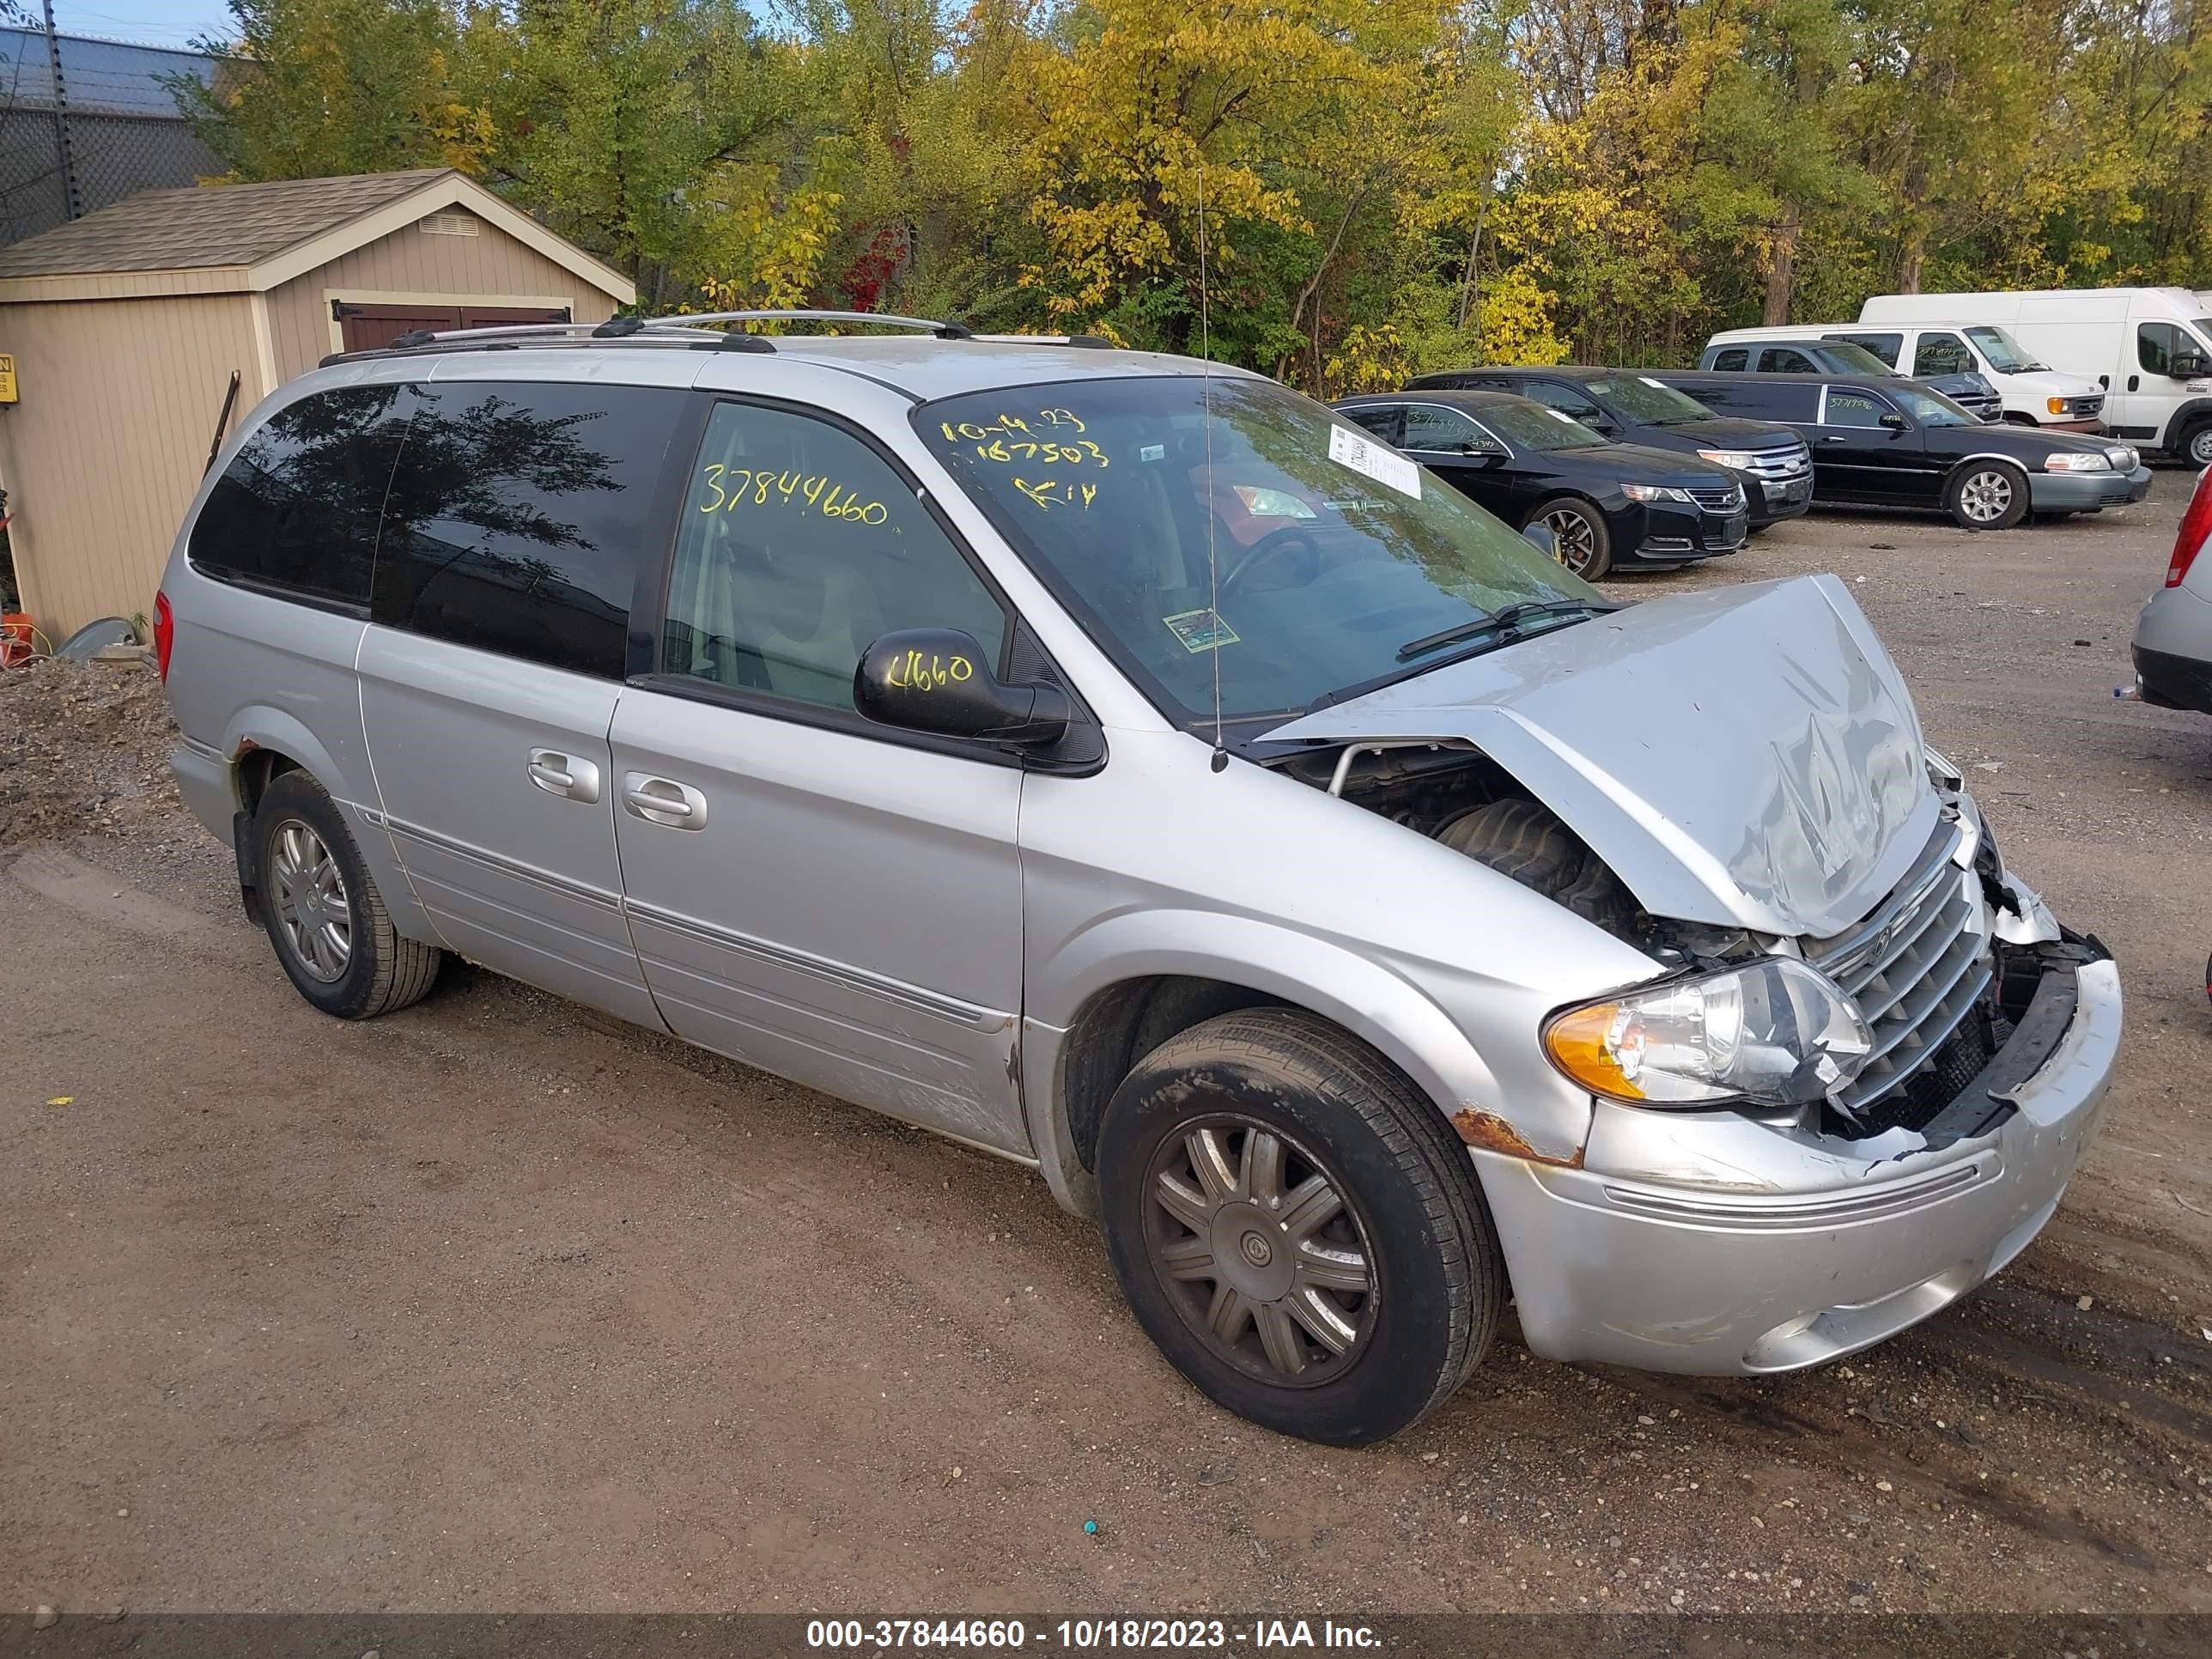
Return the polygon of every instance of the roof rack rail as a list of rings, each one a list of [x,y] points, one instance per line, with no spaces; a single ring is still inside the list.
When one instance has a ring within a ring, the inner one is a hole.
[[[971,336],[976,341],[992,343],[1056,345],[1085,349],[1119,349],[1115,342],[1103,336],[1087,333],[1050,335],[1014,333],[988,333]]]
[[[957,322],[867,312],[799,307],[742,310],[666,316],[636,319],[641,330],[690,327],[731,322],[809,321],[867,325],[928,331],[945,340],[975,338],[972,330]]]
[[[1110,346],[1111,343],[1096,337],[976,336],[964,325],[956,322],[873,313],[810,308],[774,308],[643,317],[617,317],[598,324],[572,321],[501,325],[439,331],[416,330],[398,336],[382,347],[331,354],[322,360],[323,366],[394,353],[431,349],[490,349],[532,343],[586,344],[595,340],[645,340],[707,349],[767,353],[775,350],[771,337],[726,331],[716,325],[741,322],[809,321],[870,325],[927,331],[944,339],[1018,339],[1035,343]]]

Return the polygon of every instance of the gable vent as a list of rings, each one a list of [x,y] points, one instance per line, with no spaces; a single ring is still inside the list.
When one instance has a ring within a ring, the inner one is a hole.
[[[469,236],[478,235],[478,221],[471,216],[463,213],[437,213],[428,216],[420,221],[419,227],[424,234]]]

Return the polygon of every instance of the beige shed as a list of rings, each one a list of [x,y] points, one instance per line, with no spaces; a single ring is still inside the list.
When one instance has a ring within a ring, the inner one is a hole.
[[[408,331],[540,320],[603,321],[635,296],[629,281],[455,171],[440,169],[148,192],[0,251],[0,355],[13,356],[18,402],[0,405],[0,486],[8,491],[9,536],[23,605],[54,641],[99,616],[149,614],[167,550],[204,469],[232,373],[240,377],[232,428],[264,394],[336,351],[376,347]]]

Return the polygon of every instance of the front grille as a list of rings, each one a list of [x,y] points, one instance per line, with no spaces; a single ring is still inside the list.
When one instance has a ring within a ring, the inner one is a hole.
[[[1809,451],[1803,444],[1795,444],[1784,447],[1749,453],[1749,465],[1743,470],[1759,479],[1780,482],[1805,476],[1810,470]]]
[[[1728,514],[1743,509],[1745,503],[1744,494],[1739,486],[1731,483],[1721,486],[1699,486],[1689,488],[1688,494],[1701,507],[1710,512]]]
[[[2069,411],[2076,417],[2093,417],[2100,413],[2105,399],[2101,394],[2090,394],[2067,399]]]
[[[1978,1071],[1969,1030],[1987,1043],[1986,1014],[1979,1011],[1995,971],[1978,882],[1950,860],[1959,829],[1943,823],[1905,881],[1865,922],[1835,939],[1809,943],[1806,956],[1851,995],[1873,1036],[1873,1054],[1840,1100],[1861,1133],[1872,1134],[1891,1127],[1918,1127],[1931,1118]]]

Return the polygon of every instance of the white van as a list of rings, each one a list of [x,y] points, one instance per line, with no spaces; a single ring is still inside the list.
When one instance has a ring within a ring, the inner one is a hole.
[[[1970,320],[2017,341],[2021,350],[2061,371],[2091,377],[2108,393],[2103,413],[2111,434],[2203,465],[2212,465],[2212,295],[2175,287],[1875,296],[1863,307],[1861,324],[1897,325]]]

